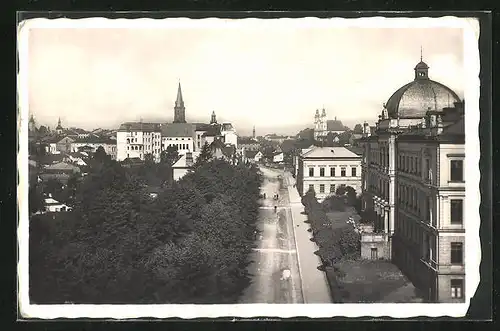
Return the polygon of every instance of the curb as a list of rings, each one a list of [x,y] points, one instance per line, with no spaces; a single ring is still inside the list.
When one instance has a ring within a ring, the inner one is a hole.
[[[292,226],[294,234],[294,240],[296,252],[298,268],[300,279],[300,285],[302,297],[304,303],[307,303],[306,296],[304,290],[302,276],[302,270],[299,249],[298,249],[295,219],[294,219],[292,211],[292,204],[290,198],[290,180],[288,174],[286,176],[287,190],[289,197],[289,202],[290,206],[287,208],[292,222]]]

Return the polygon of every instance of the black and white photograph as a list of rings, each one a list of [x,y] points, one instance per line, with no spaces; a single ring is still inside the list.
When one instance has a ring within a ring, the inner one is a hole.
[[[116,20],[96,17],[81,19],[33,18],[18,22],[18,170],[19,307],[23,318],[112,318],[291,317],[464,316],[478,285],[481,259],[479,201],[479,25],[475,18],[454,17],[388,18],[378,16],[361,18],[201,19],[184,18]]]

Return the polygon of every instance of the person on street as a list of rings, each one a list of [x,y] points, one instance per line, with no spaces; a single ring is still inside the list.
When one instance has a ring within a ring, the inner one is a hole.
[[[276,214],[277,210],[277,206],[274,206],[274,211]]]

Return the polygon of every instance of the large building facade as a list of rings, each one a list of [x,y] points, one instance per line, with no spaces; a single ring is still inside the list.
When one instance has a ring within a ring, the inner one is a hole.
[[[300,195],[304,195],[309,190],[314,190],[316,196],[320,201],[331,195],[335,194],[338,187],[345,186],[350,186],[360,193],[361,191],[361,156],[354,153],[343,147],[316,147],[306,150],[298,157],[297,170],[297,188]]]
[[[362,171],[363,208],[366,215],[371,215],[375,231],[384,241],[388,257],[399,267],[430,302],[460,302],[464,300],[465,286],[464,243],[465,235],[464,218],[465,181],[464,172],[465,151],[464,118],[464,104],[453,90],[428,78],[428,65],[421,61],[414,69],[415,75],[414,80],[397,90],[384,106],[374,133],[366,129],[361,142],[364,148]]]

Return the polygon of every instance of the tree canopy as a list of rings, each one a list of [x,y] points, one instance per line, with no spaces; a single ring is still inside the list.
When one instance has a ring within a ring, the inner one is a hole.
[[[61,303],[65,301],[96,304],[109,303],[234,303],[249,282],[246,269],[253,244],[255,227],[258,214],[258,202],[262,178],[257,168],[252,165],[233,165],[221,160],[206,160],[179,181],[162,187],[156,199],[151,199],[147,191],[147,185],[137,173],[113,161],[93,164],[93,169],[80,184],[75,186],[75,207],[72,212],[35,215],[30,227],[30,293],[32,301],[38,303]]]

